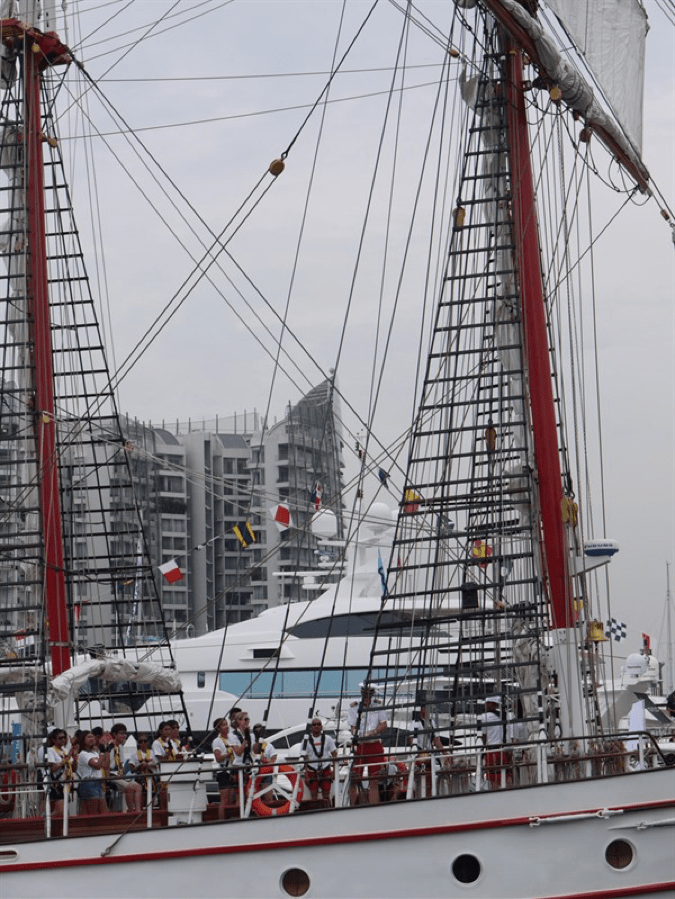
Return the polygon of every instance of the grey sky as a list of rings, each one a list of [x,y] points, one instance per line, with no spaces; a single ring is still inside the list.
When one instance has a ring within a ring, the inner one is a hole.
[[[220,233],[275,157],[288,146],[326,81],[342,3],[332,1],[306,2],[136,0],[127,9],[124,3],[80,3],[82,44],[78,51],[89,73],[213,232]],[[212,286],[203,279],[120,385],[121,409],[153,423],[223,416],[255,408],[276,417],[322,376],[302,347],[328,372],[341,352],[338,374],[342,390],[365,419],[371,374],[379,271],[365,267],[368,287],[359,288],[342,350],[339,333],[353,264],[340,265],[343,256],[353,261],[369,171],[364,148],[376,139],[401,15],[382,1],[377,28],[347,69],[384,69],[340,76],[330,98],[362,97],[331,104],[322,139],[322,175],[317,177],[287,319],[300,346],[287,336],[283,343],[298,367],[287,361],[272,385],[273,362]],[[614,614],[630,624],[630,640],[619,652],[638,648],[641,630],[658,639],[665,594],[665,564],[675,558],[675,477],[674,260],[669,230],[652,199],[646,208],[631,208],[610,227],[597,247],[597,286],[602,326],[600,372],[603,394],[607,534],[622,546],[611,566]],[[83,229],[89,216],[100,217],[105,251],[105,274],[116,365],[120,365],[149,325],[183,284],[203,251],[192,230],[210,243],[206,228],[181,199],[174,210],[93,92],[88,97],[88,115],[103,136],[91,140],[98,185],[98,206],[90,214],[84,142],[73,152],[74,197]],[[286,305],[318,124],[313,121],[290,152],[285,172],[272,186],[228,248],[281,316]],[[644,126],[644,158],[660,190],[672,204],[674,196],[675,96],[675,30],[655,2],[646,1],[653,25],[649,36]],[[419,332],[417,295],[403,291],[403,308],[391,348],[393,363],[383,380],[375,430],[385,445],[404,430],[410,420],[416,353],[409,336]],[[280,324],[231,262],[222,263],[273,333],[267,334],[220,273],[213,279],[272,354]],[[418,33],[408,50],[417,65],[438,65],[442,48]],[[348,8],[343,33],[351,34],[371,3],[359,2]],[[402,163],[413,166],[421,151],[406,134]],[[433,82],[437,69],[418,68],[409,83]],[[433,101],[433,87],[415,89],[421,112]],[[443,2],[418,4],[435,19],[444,17]],[[68,40],[77,47],[81,34],[74,25]],[[73,117],[78,134],[87,128]]]

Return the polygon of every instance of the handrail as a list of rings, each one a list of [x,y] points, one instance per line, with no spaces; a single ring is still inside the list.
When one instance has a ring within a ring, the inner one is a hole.
[[[411,747],[390,750],[388,759],[376,777],[386,787],[387,799],[441,798],[469,793],[575,780],[581,781],[640,772],[668,764],[656,736],[646,731],[632,731],[593,737],[554,739],[536,738],[526,742],[508,743],[498,747],[471,746],[467,747],[450,746],[421,752]],[[270,785],[257,784],[260,771],[267,767],[276,778],[282,765],[291,778],[294,788],[284,790],[289,802],[283,813],[302,811],[305,803],[298,800],[304,769],[303,758],[287,758],[271,764],[263,760],[244,766],[233,766],[238,785],[237,809],[240,817],[249,817],[255,812],[254,800],[270,790]],[[13,788],[15,795],[13,818],[34,817],[35,812],[26,816],[25,809],[38,809],[40,796],[45,838],[55,836],[53,806],[50,797],[51,781],[47,778],[40,781],[25,767]],[[350,786],[357,782],[354,776],[355,755],[342,746],[340,755],[332,760],[334,808],[350,805]],[[182,772],[182,783],[193,787],[193,796],[187,811],[188,823],[200,821],[196,795],[201,781],[201,796],[205,797],[206,785],[203,779],[207,769],[215,775],[217,767],[207,757],[197,756],[184,760],[196,763],[194,783],[185,780],[190,772]],[[77,806],[71,803],[72,792],[76,790],[76,780],[64,783],[63,823],[58,832],[67,835],[72,829],[70,821]],[[145,827],[153,828],[153,775],[145,777]],[[182,762],[177,762],[178,768],[161,779],[169,792],[175,775],[181,772]],[[107,776],[107,781],[126,783],[128,776]],[[358,784],[368,780],[368,768],[365,764]],[[12,819],[4,819],[2,826],[7,829]]]

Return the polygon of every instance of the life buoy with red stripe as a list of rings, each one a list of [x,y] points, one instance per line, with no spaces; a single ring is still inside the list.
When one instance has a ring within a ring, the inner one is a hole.
[[[294,792],[299,776],[297,771],[291,766],[282,764],[277,766],[266,766],[261,768],[255,778],[248,783],[248,788],[254,794],[258,792],[264,779],[276,771],[287,776],[291,785],[291,792]],[[252,802],[252,808],[258,816],[265,817],[269,816],[286,815],[291,811],[291,798],[280,805],[268,805],[265,801],[263,796],[256,796]],[[303,792],[303,783],[300,779],[295,799],[298,803],[302,800]]]
[[[3,771],[0,777],[0,813],[4,814],[14,811],[16,800],[16,789],[19,782],[19,776],[17,770],[12,769]]]

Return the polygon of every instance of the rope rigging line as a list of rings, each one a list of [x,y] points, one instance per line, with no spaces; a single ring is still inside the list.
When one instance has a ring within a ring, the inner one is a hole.
[[[292,332],[288,332],[294,337],[294,339],[302,349],[303,351],[313,363],[325,378],[329,376],[326,373],[312,356],[310,352],[307,349]],[[158,166],[159,170],[167,177],[172,186],[181,197],[188,205],[197,216],[198,214],[195,209],[191,205],[177,187],[166,174],[161,168],[154,157],[153,158],[151,154],[147,154],[152,158],[154,163]],[[336,393],[340,396],[346,407],[350,409],[357,417],[362,424],[364,423],[356,411],[349,402],[345,396],[340,393],[339,389],[336,388]],[[262,295],[259,290],[257,291],[264,301],[272,313],[281,321],[281,320],[277,312],[273,309],[269,303]],[[252,284],[250,280],[240,268],[234,259],[230,255],[228,251],[225,251],[227,255],[246,279]],[[246,321],[240,315],[240,319],[246,324],[250,331],[250,327]],[[140,354],[132,364],[135,365],[140,357]],[[128,368],[127,371],[122,375],[125,376],[130,372]],[[308,377],[305,376],[308,383],[311,383]],[[98,92],[99,90],[98,85],[94,84]],[[271,356],[271,351],[267,349],[266,350]],[[161,314],[155,319],[157,320],[160,318]],[[106,103],[109,102],[104,98],[103,98]],[[128,356],[125,362],[130,358]],[[291,377],[287,372],[286,370],[286,374]],[[385,448],[380,445],[381,449]],[[290,379],[295,383],[294,379]],[[117,112],[116,115],[120,115]],[[86,78],[86,72],[85,75]],[[215,246],[215,240],[214,243]],[[140,340],[139,343],[140,345]],[[300,366],[295,366],[298,367]]]
[[[179,6],[181,0],[175,0],[170,9],[163,13],[159,19],[155,19],[149,24],[140,25],[117,35],[119,39],[143,30],[142,35],[132,42],[96,55],[91,59],[98,59],[122,51],[127,50],[107,71],[111,71],[118,63],[118,62],[141,43],[152,38],[161,36],[177,28],[183,28],[186,21],[195,21],[218,10],[231,4],[235,0],[218,0],[216,5],[195,15],[195,11],[201,7],[206,6],[215,0],[190,0],[187,11],[171,14],[172,10]],[[107,21],[98,26],[96,30],[80,40],[80,46],[91,37],[120,15],[128,8],[135,5],[134,0],[130,0],[127,4]],[[180,21],[163,30],[153,33],[160,23],[180,17]],[[95,47],[99,44],[110,44],[109,39],[105,38],[98,42],[91,42],[87,47]],[[71,49],[79,49],[77,44]]]

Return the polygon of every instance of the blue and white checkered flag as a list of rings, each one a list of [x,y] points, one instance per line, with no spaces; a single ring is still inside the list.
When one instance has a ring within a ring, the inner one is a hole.
[[[605,636],[612,639],[616,642],[620,642],[627,638],[627,625],[611,617],[606,623]]]

